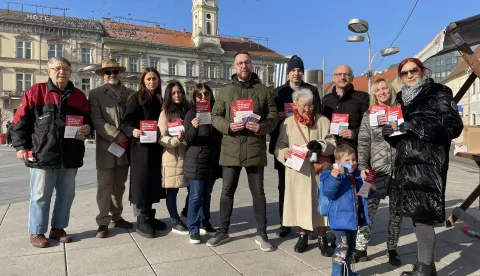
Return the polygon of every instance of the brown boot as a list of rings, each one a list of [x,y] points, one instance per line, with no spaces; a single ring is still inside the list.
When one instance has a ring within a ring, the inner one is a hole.
[[[108,236],[108,226],[106,225],[100,225],[96,233],[96,237],[99,238],[107,238]]]
[[[48,243],[48,241],[44,234],[38,234],[40,235],[35,234],[31,234],[30,237],[31,244],[35,247],[39,248],[43,248],[47,247]]]
[[[49,237],[51,239],[53,239],[62,243],[68,243],[72,242],[72,238],[63,230],[65,229],[56,229],[52,228],[50,232]]]

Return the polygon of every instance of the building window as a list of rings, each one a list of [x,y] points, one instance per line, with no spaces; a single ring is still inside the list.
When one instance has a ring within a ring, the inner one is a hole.
[[[116,62],[121,66],[122,66],[122,57],[120,56],[113,56],[113,60],[114,58]]]
[[[193,77],[194,75],[194,62],[189,61],[189,62],[186,63],[186,76],[189,77]]]
[[[32,85],[32,74],[27,74],[19,73],[17,74],[16,75],[16,90],[20,92],[23,92],[29,89]]]
[[[436,72],[438,73],[435,73],[435,78],[440,78],[441,76],[440,72]]]
[[[457,58],[453,58],[452,60],[452,64],[457,64]]]
[[[212,34],[211,31],[211,22],[207,22],[206,27],[207,25],[207,35],[211,35]]]
[[[59,44],[50,44],[49,46],[48,59],[50,59],[54,57],[63,57],[63,52],[64,46]]]
[[[28,41],[17,41],[17,58],[31,59],[32,57],[32,43]]]
[[[204,65],[204,76],[205,78],[214,79],[215,77],[215,65]]]
[[[159,68],[159,60],[157,59],[150,59],[150,67],[152,67],[158,70]]]
[[[274,81],[274,71],[269,69],[268,72],[268,83],[272,84]]]
[[[169,75],[176,75],[176,68],[177,62],[172,60],[170,60],[169,63]]]
[[[82,78],[81,86],[81,90],[85,93],[88,93],[91,89],[91,82],[90,78]]]
[[[138,91],[138,84],[136,83],[127,83],[127,87],[133,90],[134,91]]]
[[[224,79],[228,79],[230,78],[232,74],[231,75],[232,65],[230,64],[225,64],[223,68],[223,77]]]
[[[130,65],[129,70],[132,72],[138,72],[138,59],[134,58],[130,58]]]
[[[190,100],[190,98],[193,94],[195,87],[193,86],[187,86],[186,93],[187,95],[187,99]]]
[[[446,72],[441,72],[441,77],[444,78],[446,77]]]
[[[91,56],[91,48],[81,48],[82,58],[82,63],[85,64],[90,64],[92,63]]]

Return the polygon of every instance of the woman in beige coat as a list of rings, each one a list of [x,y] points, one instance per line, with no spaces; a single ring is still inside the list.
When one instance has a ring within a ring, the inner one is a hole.
[[[179,82],[173,81],[165,88],[165,98],[160,116],[158,122],[158,126],[160,130],[160,134],[159,143],[163,146],[162,163],[162,185],[166,190],[166,203],[169,214],[172,220],[172,232],[185,235],[188,235],[189,231],[185,224],[181,220],[177,208],[177,196],[179,188],[183,188],[189,186],[183,171],[185,151],[184,136],[184,131],[179,132],[177,136],[169,134],[167,123],[179,121],[183,124],[183,119],[189,108],[184,88]]]
[[[331,256],[328,250],[326,235],[327,225],[327,217],[323,217],[317,212],[318,204],[317,189],[319,181],[319,176],[314,169],[314,163],[310,162],[310,156],[307,156],[299,171],[297,171],[286,166],[285,181],[285,192],[283,222],[283,226],[296,226],[300,227],[300,236],[298,241],[294,248],[295,252],[301,253],[305,251],[308,245],[308,239],[307,230],[311,231],[318,226],[318,233],[319,247],[323,256]],[[309,151],[316,153],[318,160],[323,156],[328,156],[332,155],[336,147],[336,142],[334,136],[329,133],[330,125],[330,121],[325,117],[316,113],[314,109],[312,92],[307,89],[300,89],[292,94],[293,101],[295,105],[294,115],[286,119],[283,123],[280,130],[280,134],[276,144],[275,155],[280,162],[284,164],[289,157],[291,149],[294,144],[306,146]]]

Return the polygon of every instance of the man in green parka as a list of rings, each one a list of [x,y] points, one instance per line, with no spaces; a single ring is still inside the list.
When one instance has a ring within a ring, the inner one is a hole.
[[[212,112],[212,125],[223,134],[220,158],[220,163],[223,167],[223,184],[220,205],[220,225],[216,234],[207,242],[207,246],[213,247],[222,244],[230,239],[228,232],[233,206],[234,196],[238,183],[241,170],[244,166],[247,173],[249,186],[253,199],[253,205],[257,228],[257,233],[255,241],[263,251],[272,251],[273,247],[269,241],[266,232],[267,221],[266,216],[266,202],[264,190],[264,167],[267,166],[266,146],[266,135],[275,129],[278,119],[277,109],[273,100],[271,90],[262,84],[258,76],[252,72],[252,61],[248,52],[240,52],[235,55],[234,63],[236,74],[232,76],[232,80],[218,92]],[[234,112],[231,107],[237,107],[237,100],[247,100],[243,106],[260,116],[258,123],[254,120],[246,123],[234,119]]]

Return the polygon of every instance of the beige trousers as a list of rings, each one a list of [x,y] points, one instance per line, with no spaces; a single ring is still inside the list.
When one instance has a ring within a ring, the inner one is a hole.
[[[99,226],[104,225],[109,225],[110,221],[116,221],[123,218],[121,216],[123,209],[122,199],[125,191],[125,183],[127,179],[129,165],[122,165],[114,168],[108,169],[97,170],[97,180],[98,184],[97,189],[97,204],[99,209],[99,213],[96,218],[97,223]]]

